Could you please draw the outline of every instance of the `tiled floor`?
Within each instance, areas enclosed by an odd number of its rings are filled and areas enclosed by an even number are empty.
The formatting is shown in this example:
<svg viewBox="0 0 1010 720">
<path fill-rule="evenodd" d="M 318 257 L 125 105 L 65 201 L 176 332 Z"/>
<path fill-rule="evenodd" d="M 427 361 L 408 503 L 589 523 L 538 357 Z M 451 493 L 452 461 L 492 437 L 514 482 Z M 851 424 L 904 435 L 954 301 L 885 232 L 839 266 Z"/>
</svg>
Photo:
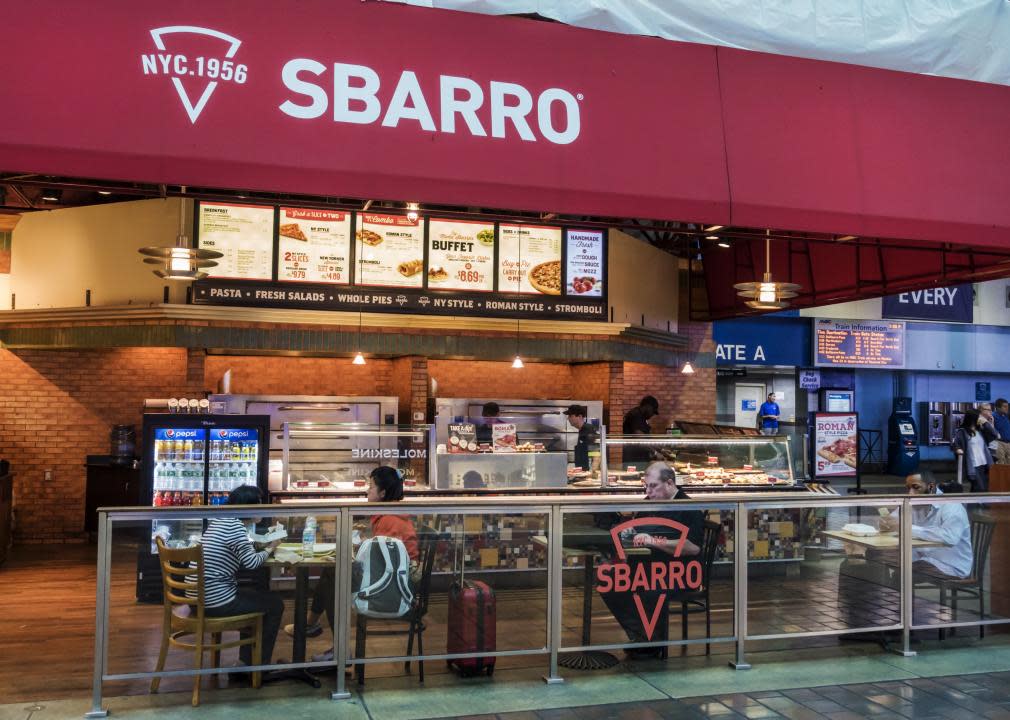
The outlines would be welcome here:
<svg viewBox="0 0 1010 720">
<path fill-rule="evenodd" d="M 613 704 L 534 711 L 458 716 L 454 720 L 599 720 L 615 718 L 641 720 L 715 718 L 722 720 L 787 718 L 791 720 L 860 720 L 864 718 L 879 720 L 906 718 L 918 720 L 980 718 L 1010 718 L 1010 672 L 914 679 L 898 681 L 707 696 Z"/>
</svg>

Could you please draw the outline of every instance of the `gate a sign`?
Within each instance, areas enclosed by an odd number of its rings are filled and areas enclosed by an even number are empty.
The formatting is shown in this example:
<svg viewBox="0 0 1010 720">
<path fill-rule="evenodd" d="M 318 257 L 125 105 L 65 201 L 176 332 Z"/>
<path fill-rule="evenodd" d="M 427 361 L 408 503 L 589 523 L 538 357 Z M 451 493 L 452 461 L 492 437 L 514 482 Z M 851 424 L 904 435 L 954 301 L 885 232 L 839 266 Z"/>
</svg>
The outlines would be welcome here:
<svg viewBox="0 0 1010 720">
<path fill-rule="evenodd" d="M 628 520 L 611 528 L 611 534 L 618 559 L 616 563 L 603 563 L 596 568 L 597 584 L 596 591 L 601 594 L 631 592 L 648 640 L 652 639 L 662 609 L 670 592 L 700 589 L 702 582 L 702 564 L 696 559 L 686 561 L 679 559 L 687 539 L 688 527 L 676 521 L 660 517 L 646 517 Z M 642 526 L 654 527 L 661 526 L 671 528 L 676 534 L 672 539 L 654 535 L 654 539 L 673 545 L 671 559 L 636 563 L 633 571 L 627 560 L 627 555 L 620 539 L 620 532 Z M 646 590 L 650 595 L 660 591 L 653 607 L 647 607 L 640 593 Z"/>
</svg>

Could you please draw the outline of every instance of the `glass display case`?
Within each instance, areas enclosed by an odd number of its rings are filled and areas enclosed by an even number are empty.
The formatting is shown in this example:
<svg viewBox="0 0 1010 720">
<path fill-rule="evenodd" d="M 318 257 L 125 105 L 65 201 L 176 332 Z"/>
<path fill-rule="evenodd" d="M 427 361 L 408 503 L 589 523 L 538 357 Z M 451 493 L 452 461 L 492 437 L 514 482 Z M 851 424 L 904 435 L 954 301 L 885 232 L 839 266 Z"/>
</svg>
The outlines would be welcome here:
<svg viewBox="0 0 1010 720">
<path fill-rule="evenodd" d="M 604 437 L 606 472 L 606 485 L 613 487 L 640 487 L 645 469 L 653 461 L 665 462 L 676 471 L 678 484 L 695 493 L 700 492 L 784 490 L 796 489 L 790 445 L 787 439 L 782 437 L 682 436 L 642 435 L 617 435 Z"/>
<path fill-rule="evenodd" d="M 434 425 L 377 425 L 357 423 L 284 422 L 281 429 L 282 445 L 282 488 L 285 493 L 318 496 L 357 490 L 366 491 L 369 472 L 381 465 L 395 467 L 403 473 L 405 488 L 427 489 L 434 471 Z"/>
</svg>

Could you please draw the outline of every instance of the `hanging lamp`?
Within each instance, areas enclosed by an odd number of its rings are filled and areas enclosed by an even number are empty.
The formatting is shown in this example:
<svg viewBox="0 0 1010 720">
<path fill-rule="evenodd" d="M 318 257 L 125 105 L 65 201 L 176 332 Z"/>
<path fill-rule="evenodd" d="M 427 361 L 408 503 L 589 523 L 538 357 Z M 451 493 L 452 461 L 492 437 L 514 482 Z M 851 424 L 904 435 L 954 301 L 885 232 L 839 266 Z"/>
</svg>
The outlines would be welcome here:
<svg viewBox="0 0 1010 720">
<path fill-rule="evenodd" d="M 690 361 L 686 361 L 683 366 L 681 370 L 681 374 L 694 374 L 695 372 L 694 368 Z"/>
<path fill-rule="evenodd" d="M 515 340 L 516 354 L 511 367 L 514 369 L 520 369 L 524 368 L 524 364 L 519 353 L 519 320 L 517 317 L 516 324 L 516 335 Z"/>
<path fill-rule="evenodd" d="M 185 198 L 180 196 L 179 229 L 175 246 L 152 246 L 140 248 L 138 252 L 145 256 L 144 263 L 161 266 L 153 272 L 157 277 L 170 280 L 191 281 L 206 278 L 207 274 L 203 269 L 216 266 L 218 258 L 224 257 L 222 252 L 192 247 L 185 233 Z M 184 195 L 186 190 L 184 185 L 181 190 Z"/>
<path fill-rule="evenodd" d="M 766 230 L 765 256 L 766 262 L 762 281 L 740 283 L 733 285 L 740 297 L 745 299 L 748 307 L 760 310 L 779 310 L 789 307 L 788 299 L 797 297 L 797 291 L 801 289 L 800 285 L 793 283 L 779 282 L 773 281 L 770 262 L 770 230 Z"/>
</svg>

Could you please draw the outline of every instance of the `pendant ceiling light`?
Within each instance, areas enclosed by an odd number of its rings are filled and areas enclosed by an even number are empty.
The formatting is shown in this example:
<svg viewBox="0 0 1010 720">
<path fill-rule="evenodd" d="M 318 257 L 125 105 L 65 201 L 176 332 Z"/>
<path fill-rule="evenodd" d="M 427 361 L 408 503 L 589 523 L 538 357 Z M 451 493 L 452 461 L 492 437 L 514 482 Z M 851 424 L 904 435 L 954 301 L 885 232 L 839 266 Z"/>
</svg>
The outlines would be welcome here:
<svg viewBox="0 0 1010 720">
<path fill-rule="evenodd" d="M 223 257 L 223 253 L 204 249 L 192 248 L 189 239 L 185 233 L 185 198 L 180 197 L 179 228 L 175 246 L 152 246 L 139 249 L 139 253 L 145 256 L 144 263 L 161 266 L 153 272 L 157 277 L 170 280 L 191 281 L 208 277 L 202 269 L 217 266 L 216 259 Z M 185 194 L 185 186 L 181 190 Z"/>
<path fill-rule="evenodd" d="M 352 362 L 355 365 L 365 365 L 366 361 L 361 351 L 362 321 L 362 311 L 359 303 L 359 324 L 357 340 L 357 346 L 358 350 Z M 359 273 L 360 271 L 360 261 L 359 263 Z"/>
<path fill-rule="evenodd" d="M 740 297 L 747 300 L 746 305 L 751 308 L 762 310 L 779 310 L 789 307 L 788 299 L 797 297 L 797 291 L 801 289 L 800 285 L 793 283 L 777 282 L 772 279 L 770 260 L 770 230 L 766 230 L 766 257 L 765 272 L 761 282 L 752 282 L 740 283 L 733 285 Z"/>
<path fill-rule="evenodd" d="M 686 374 L 694 374 L 695 371 L 690 361 L 686 361 L 681 369 L 681 373 Z"/>
<path fill-rule="evenodd" d="M 512 363 L 512 369 L 520 369 L 524 368 L 524 364 L 519 353 L 519 320 L 517 317 L 516 324 L 516 335 L 515 339 L 516 351 L 515 357 Z"/>
</svg>

